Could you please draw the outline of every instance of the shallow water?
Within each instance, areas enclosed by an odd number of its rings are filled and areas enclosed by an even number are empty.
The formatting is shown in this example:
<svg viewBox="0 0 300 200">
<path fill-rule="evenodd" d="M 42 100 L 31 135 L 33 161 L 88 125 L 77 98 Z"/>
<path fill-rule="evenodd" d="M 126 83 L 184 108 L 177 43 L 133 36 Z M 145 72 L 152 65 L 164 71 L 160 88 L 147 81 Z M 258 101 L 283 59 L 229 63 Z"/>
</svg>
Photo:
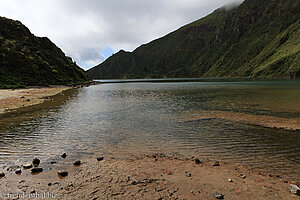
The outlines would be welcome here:
<svg viewBox="0 0 300 200">
<path fill-rule="evenodd" d="M 47 162 L 63 152 L 68 152 L 72 159 L 93 154 L 103 154 L 108 153 L 115 149 L 126 154 L 139 154 L 154 152 L 172 153 L 187 156 L 198 156 L 227 161 L 242 162 L 254 167 L 282 175 L 288 178 L 300 178 L 300 132 L 268 128 L 253 125 L 241 124 L 229 120 L 210 118 L 206 119 L 179 121 L 183 118 L 189 119 L 189 113 L 205 111 L 229 111 L 286 118 L 300 119 L 300 81 L 295 80 L 291 81 L 205 82 L 131 83 L 114 83 L 97 85 L 67 92 L 65 96 L 56 97 L 56 101 L 52 101 L 42 105 L 4 117 L 0 121 L 0 164 L 21 164 L 37 156 Z"/>
</svg>

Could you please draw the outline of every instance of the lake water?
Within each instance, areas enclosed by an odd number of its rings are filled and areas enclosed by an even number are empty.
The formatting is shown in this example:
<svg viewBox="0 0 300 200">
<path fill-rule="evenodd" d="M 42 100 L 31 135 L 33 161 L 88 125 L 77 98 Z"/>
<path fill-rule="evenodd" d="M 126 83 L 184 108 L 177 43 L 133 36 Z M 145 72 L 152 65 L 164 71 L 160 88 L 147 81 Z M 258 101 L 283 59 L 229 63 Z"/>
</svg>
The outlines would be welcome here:
<svg viewBox="0 0 300 200">
<path fill-rule="evenodd" d="M 72 159 L 90 155 L 102 155 L 116 151 L 129 155 L 133 154 L 140 155 L 146 153 L 161 153 L 174 154 L 227 161 L 242 162 L 253 167 L 281 175 L 288 178 L 300 179 L 300 130 L 284 130 L 264 127 L 234 122 L 229 119 L 207 118 L 195 120 L 192 116 L 196 113 L 211 111 L 227 111 L 252 115 L 271 116 L 286 119 L 300 120 L 300 81 L 296 80 L 283 81 L 199 82 L 112 83 L 104 84 L 68 91 L 62 96 L 55 97 L 55 101 L 51 101 L 35 107 L 8 115 L 0 116 L 0 160 L 0 165 L 22 164 L 36 156 L 47 162 L 63 152 L 68 153 Z"/>
</svg>

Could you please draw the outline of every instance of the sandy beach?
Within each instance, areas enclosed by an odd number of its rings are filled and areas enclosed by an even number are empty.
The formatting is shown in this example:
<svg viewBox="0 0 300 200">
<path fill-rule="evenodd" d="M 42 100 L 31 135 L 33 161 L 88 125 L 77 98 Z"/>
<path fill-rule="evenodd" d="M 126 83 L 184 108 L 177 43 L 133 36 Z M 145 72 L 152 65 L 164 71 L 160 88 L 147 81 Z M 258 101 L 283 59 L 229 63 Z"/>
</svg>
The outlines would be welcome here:
<svg viewBox="0 0 300 200">
<path fill-rule="evenodd" d="M 58 176 L 55 168 L 55 164 L 48 170 L 36 175 L 30 175 L 28 171 L 24 170 L 23 174 L 19 175 L 14 174 L 14 171 L 6 172 L 6 176 L 0 179 L 1 183 L 0 187 L 2 194 L 19 195 L 17 194 L 30 195 L 33 197 L 43 197 L 44 194 L 47 199 L 146 199 L 216 199 L 220 198 L 237 200 L 242 199 L 248 200 L 257 199 L 299 199 L 299 197 L 291 193 L 289 189 L 289 184 L 299 184 L 299 182 L 285 180 L 278 175 L 266 174 L 262 172 L 251 170 L 242 164 L 219 162 L 210 160 L 200 159 L 200 163 L 196 162 L 196 158 L 179 158 L 172 156 L 166 156 L 162 154 L 154 154 L 144 156 L 121 159 L 116 159 L 112 156 L 106 157 L 100 162 L 95 158 L 85 158 L 80 166 L 75 166 L 70 163 L 64 167 L 69 175 L 64 178 Z"/>
<path fill-rule="evenodd" d="M 47 98 L 47 97 L 56 95 L 68 89 L 70 89 L 70 87 L 62 86 L 56 86 L 52 87 L 40 87 L 24 89 L 17 89 L 13 90 L 11 89 L 0 89 L 0 114 L 10 112 L 19 108 L 26 107 L 39 104 L 44 102 Z"/>
</svg>

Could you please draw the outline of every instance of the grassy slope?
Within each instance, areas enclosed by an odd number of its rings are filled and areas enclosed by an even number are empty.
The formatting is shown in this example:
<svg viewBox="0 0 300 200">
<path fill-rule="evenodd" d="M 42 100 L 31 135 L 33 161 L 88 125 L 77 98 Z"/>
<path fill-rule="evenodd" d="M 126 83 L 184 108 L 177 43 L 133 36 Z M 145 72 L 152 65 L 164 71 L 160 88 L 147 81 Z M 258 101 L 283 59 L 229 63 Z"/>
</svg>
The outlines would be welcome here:
<svg viewBox="0 0 300 200">
<path fill-rule="evenodd" d="M 299 47 L 300 41 L 299 34 L 300 2 L 297 0 L 270 0 L 266 1 L 256 0 L 247 0 L 237 8 L 230 11 L 223 9 L 219 9 L 206 17 L 183 27 L 169 34 L 162 38 L 141 46 L 131 53 L 122 51 L 116 54 L 103 63 L 88 71 L 89 75 L 94 78 L 136 78 L 159 77 L 270 77 L 299 77 Z"/>
<path fill-rule="evenodd" d="M 29 85 L 45 85 L 68 84 L 75 84 L 88 81 L 84 71 L 73 62 L 71 58 L 64 56 L 66 55 L 47 38 L 43 38 L 35 37 L 24 25 L 17 21 L 14 21 L 0 16 L 0 88 L 13 87 L 17 87 Z"/>
</svg>

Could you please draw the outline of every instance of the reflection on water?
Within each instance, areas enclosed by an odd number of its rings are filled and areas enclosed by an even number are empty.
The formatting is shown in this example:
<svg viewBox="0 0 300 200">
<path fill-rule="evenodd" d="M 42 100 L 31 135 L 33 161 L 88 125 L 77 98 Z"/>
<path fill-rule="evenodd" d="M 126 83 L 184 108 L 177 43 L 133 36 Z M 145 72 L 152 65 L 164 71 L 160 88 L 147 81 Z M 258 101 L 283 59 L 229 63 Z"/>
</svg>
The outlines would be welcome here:
<svg viewBox="0 0 300 200">
<path fill-rule="evenodd" d="M 225 119 L 210 118 L 180 122 L 176 119 L 189 117 L 187 113 L 195 111 L 229 111 L 293 119 L 300 119 L 300 81 L 261 81 L 259 82 L 211 82 L 149 83 L 121 83 L 99 85 L 73 91 L 63 97 L 61 101 L 50 102 L 46 105 L 37 107 L 29 112 L 19 112 L 16 116 L 0 120 L 0 163 L 13 163 L 20 164 L 37 156 L 47 160 L 63 152 L 67 152 L 74 157 L 93 153 L 100 154 L 115 148 L 122 152 L 130 154 L 140 154 L 152 152 L 177 153 L 188 156 L 194 155 L 229 161 L 244 162 L 255 167 L 276 171 L 284 176 L 300 178 L 298 173 L 300 169 L 300 131 L 289 131 L 235 123 Z"/>
</svg>

